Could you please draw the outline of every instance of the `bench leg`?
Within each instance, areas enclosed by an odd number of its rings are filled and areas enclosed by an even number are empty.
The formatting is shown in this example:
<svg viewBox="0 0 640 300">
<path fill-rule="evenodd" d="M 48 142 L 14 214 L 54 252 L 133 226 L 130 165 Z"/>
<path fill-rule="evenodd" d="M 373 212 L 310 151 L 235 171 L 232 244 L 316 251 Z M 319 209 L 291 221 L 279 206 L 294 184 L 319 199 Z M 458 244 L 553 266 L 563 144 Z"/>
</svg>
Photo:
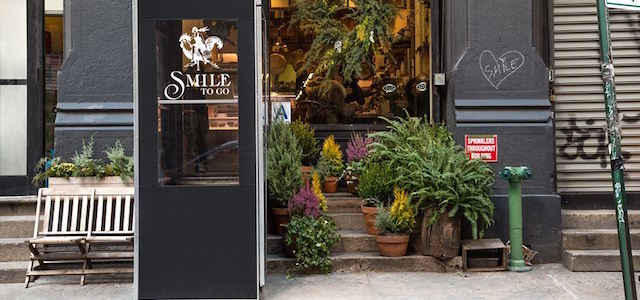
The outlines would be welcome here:
<svg viewBox="0 0 640 300">
<path fill-rule="evenodd" d="M 26 274 L 25 283 L 25 289 L 29 287 L 30 279 L 31 281 L 31 276 L 27 275 Z M 27 269 L 27 273 L 31 271 L 32 271 L 33 267 L 33 260 L 29 260 L 28 266 Z"/>
<path fill-rule="evenodd" d="M 83 271 L 87 269 L 88 265 L 89 264 L 88 259 L 86 256 L 89 246 L 89 245 L 81 243 L 77 243 L 78 246 L 82 255 L 83 264 L 82 265 L 82 269 Z M 86 276 L 84 273 L 83 275 L 81 275 L 80 281 L 81 287 L 85 285 Z"/>
</svg>

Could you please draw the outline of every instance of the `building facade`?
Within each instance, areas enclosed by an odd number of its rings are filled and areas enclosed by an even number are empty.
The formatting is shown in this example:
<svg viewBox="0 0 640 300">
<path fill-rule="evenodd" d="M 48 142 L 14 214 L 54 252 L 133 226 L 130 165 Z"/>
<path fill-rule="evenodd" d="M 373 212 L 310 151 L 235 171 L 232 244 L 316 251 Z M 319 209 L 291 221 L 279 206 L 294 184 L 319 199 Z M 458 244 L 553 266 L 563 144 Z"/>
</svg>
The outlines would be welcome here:
<svg viewBox="0 0 640 300">
<path fill-rule="evenodd" d="M 301 84 L 295 73 L 310 47 L 295 31 L 281 29 L 291 17 L 291 2 L 273 0 L 262 4 L 264 23 L 263 60 L 271 62 L 264 70 L 270 77 L 267 105 L 277 102 L 294 103 L 292 115 L 314 125 L 319 139 L 332 134 L 344 144 L 352 133 L 385 130 L 376 117 L 401 115 L 403 107 L 415 115 L 426 115 L 431 122 L 447 124 L 461 145 L 467 135 L 497 135 L 497 160 L 490 164 L 497 173 L 506 166 L 530 166 L 534 178 L 524 183 L 524 242 L 539 252 L 539 262 L 559 262 L 562 254 L 561 214 L 563 208 L 613 208 L 606 144 L 603 128 L 605 124 L 599 63 L 595 2 L 585 0 L 397 1 L 401 9 L 392 27 L 397 68 L 385 70 L 386 61 L 376 59 L 372 73 L 386 73 L 383 84 L 405 88 L 411 99 L 402 101 L 380 99 L 375 110 L 362 109 L 373 102 L 367 96 L 375 80 L 363 76 L 359 86 L 344 86 L 345 94 L 333 110 L 323 111 L 296 101 L 295 86 Z M 134 144 L 134 50 L 132 1 L 75 0 L 3 1 L 0 12 L 0 195 L 27 195 L 36 193 L 30 182 L 37 159 L 52 151 L 57 155 L 69 159 L 85 140 L 94 139 L 97 155 L 119 139 L 131 152 Z M 640 110 L 636 98 L 639 93 L 636 82 L 640 58 L 638 14 L 612 12 L 613 45 L 622 120 L 630 206 L 638 206 L 633 201 L 640 186 L 635 180 L 639 169 L 635 156 L 639 150 L 637 133 Z M 496 205 L 496 222 L 487 235 L 508 240 L 507 183 L 498 177 L 491 196 Z M 232 123 L 208 127 L 227 132 L 224 143 L 234 139 Z M 206 111 L 210 123 L 230 117 L 227 111 Z M 233 62 L 233 53 L 220 52 L 220 59 Z M 228 25 L 226 35 L 233 44 L 233 27 Z"/>
</svg>

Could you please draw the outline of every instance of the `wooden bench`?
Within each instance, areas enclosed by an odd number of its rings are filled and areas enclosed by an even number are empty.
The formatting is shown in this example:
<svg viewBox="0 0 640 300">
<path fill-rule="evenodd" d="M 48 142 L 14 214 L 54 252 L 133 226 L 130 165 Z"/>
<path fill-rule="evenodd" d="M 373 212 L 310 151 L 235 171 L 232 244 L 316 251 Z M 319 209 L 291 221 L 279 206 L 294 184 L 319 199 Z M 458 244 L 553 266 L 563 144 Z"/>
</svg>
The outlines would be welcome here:
<svg viewBox="0 0 640 300">
<path fill-rule="evenodd" d="M 59 189 L 43 188 L 39 190 L 36 211 L 36 219 L 33 238 L 26 242 L 31 252 L 24 287 L 28 287 L 30 281 L 40 276 L 65 275 L 81 275 L 81 284 L 84 284 L 86 274 L 109 274 L 134 273 L 132 268 L 93 268 L 93 262 L 133 261 L 133 243 L 134 229 L 133 210 L 134 188 L 69 188 Z M 77 267 L 61 269 L 49 268 L 60 264 L 81 265 Z M 36 271 L 35 264 L 36 260 L 39 264 Z M 113 249 L 121 245 L 125 247 Z"/>
</svg>

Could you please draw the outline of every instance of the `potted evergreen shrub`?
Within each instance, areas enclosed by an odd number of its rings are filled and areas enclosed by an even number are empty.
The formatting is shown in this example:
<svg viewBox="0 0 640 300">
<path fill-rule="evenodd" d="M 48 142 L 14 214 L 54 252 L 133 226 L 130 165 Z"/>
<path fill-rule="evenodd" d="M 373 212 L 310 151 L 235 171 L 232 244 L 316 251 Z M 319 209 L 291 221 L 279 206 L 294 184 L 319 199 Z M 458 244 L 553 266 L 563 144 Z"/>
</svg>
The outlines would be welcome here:
<svg viewBox="0 0 640 300">
<path fill-rule="evenodd" d="M 390 209 L 386 209 L 382 207 L 379 208 L 379 212 L 376 219 L 376 225 L 380 233 L 376 238 L 376 241 L 381 255 L 392 257 L 405 256 L 407 252 L 409 241 L 409 235 L 415 222 L 414 211 L 410 203 L 408 194 L 403 189 L 395 189 L 394 194 L 394 201 Z"/>
<path fill-rule="evenodd" d="M 364 168 L 362 173 L 359 178 L 358 195 L 363 198 L 361 208 L 365 222 L 367 225 L 367 233 L 373 235 L 377 235 L 378 231 L 376 228 L 376 217 L 378 213 L 377 206 L 386 206 L 393 193 L 393 175 L 387 164 L 381 163 L 374 161 L 368 161 Z"/>
<path fill-rule="evenodd" d="M 317 167 L 319 171 L 323 176 L 324 180 L 324 192 L 329 193 L 333 193 L 337 192 L 339 178 L 343 172 L 344 164 L 342 158 L 342 152 L 339 145 L 335 141 L 334 135 L 331 135 L 325 139 L 318 163 Z"/>
<path fill-rule="evenodd" d="M 289 125 L 280 120 L 276 120 L 270 127 L 267 138 L 268 151 L 267 152 L 267 183 L 268 203 L 271 209 L 273 223 L 273 227 L 277 234 L 283 235 L 283 231 L 281 225 L 288 223 L 289 217 L 288 204 L 294 194 L 302 185 L 302 178 L 300 166 L 302 151 L 297 145 L 297 141 Z"/>
<path fill-rule="evenodd" d="M 347 166 L 341 177 L 347 181 L 347 188 L 350 193 L 357 195 L 357 187 L 359 183 L 359 175 L 363 172 L 365 160 L 368 156 L 368 146 L 371 142 L 371 139 L 367 137 L 366 138 L 357 133 L 353 133 L 347 147 L 346 151 L 347 159 Z"/>
<path fill-rule="evenodd" d="M 134 165 L 133 157 L 126 155 L 123 147 L 120 141 L 116 141 L 115 145 L 104 151 L 109 162 L 103 165 L 101 160 L 94 157 L 94 152 L 93 147 L 94 143 L 93 138 L 88 142 L 82 140 L 82 148 L 80 152 L 76 152 L 70 162 L 65 162 L 59 157 L 54 156 L 42 158 L 36 166 L 36 173 L 32 182 L 37 186 L 41 185 L 46 181 L 49 187 L 55 188 L 66 187 L 133 187 Z"/>
<path fill-rule="evenodd" d="M 314 192 L 311 186 L 308 184 L 299 190 L 289 203 L 289 208 L 291 215 L 291 219 L 289 223 L 286 227 L 286 232 L 284 236 L 285 247 L 289 255 L 296 257 L 296 272 L 321 271 L 319 272 L 327 273 L 331 271 L 331 260 L 330 258 L 331 250 L 338 241 L 340 237 L 337 230 L 337 225 L 330 217 L 323 215 L 320 205 L 320 200 Z"/>
<path fill-rule="evenodd" d="M 299 120 L 295 120 L 291 125 L 292 130 L 296 138 L 298 145 L 302 150 L 301 165 L 303 180 L 305 182 L 309 179 L 313 168 L 313 165 L 317 158 L 320 150 L 317 144 L 314 131 L 310 126 L 310 125 Z"/>
</svg>

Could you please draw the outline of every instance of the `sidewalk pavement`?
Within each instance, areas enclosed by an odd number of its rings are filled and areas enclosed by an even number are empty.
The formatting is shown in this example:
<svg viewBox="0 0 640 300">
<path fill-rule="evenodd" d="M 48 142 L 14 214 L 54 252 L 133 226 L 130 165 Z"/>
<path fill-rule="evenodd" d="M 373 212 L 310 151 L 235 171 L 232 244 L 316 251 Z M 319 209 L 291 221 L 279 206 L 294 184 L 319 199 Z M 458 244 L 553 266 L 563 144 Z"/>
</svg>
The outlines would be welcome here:
<svg viewBox="0 0 640 300">
<path fill-rule="evenodd" d="M 324 275 L 302 275 L 287 280 L 283 274 L 267 275 L 267 286 L 262 290 L 261 299 L 273 300 L 288 299 L 302 299 L 306 300 L 325 299 L 347 299 L 351 300 L 372 299 L 537 299 L 624 299 L 623 295 L 621 273 L 572 273 L 559 264 L 534 266 L 533 272 L 523 273 L 504 272 L 482 273 L 350 273 Z M 43 278 L 32 284 L 28 289 L 24 289 L 23 284 L 0 284 L 0 299 L 63 299 L 67 300 L 84 299 L 132 299 L 134 295 L 134 288 L 132 283 L 97 283 L 89 281 L 86 286 L 79 286 L 77 278 Z"/>
</svg>

